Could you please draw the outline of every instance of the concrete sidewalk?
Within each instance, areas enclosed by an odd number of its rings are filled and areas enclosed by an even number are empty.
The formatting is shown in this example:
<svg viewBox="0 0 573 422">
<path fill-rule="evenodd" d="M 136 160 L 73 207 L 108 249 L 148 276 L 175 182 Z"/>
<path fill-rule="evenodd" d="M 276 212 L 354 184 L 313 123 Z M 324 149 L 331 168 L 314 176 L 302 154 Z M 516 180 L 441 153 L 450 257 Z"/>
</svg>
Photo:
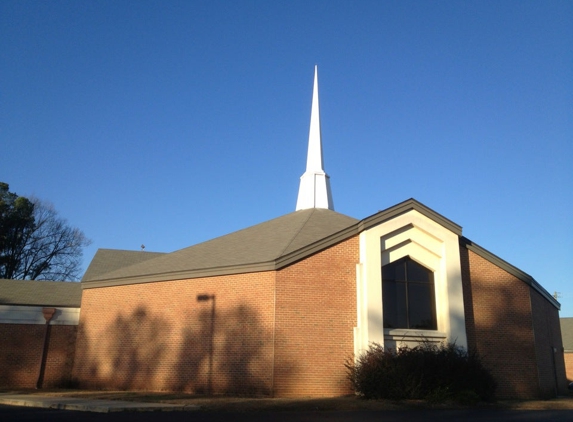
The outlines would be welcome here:
<svg viewBox="0 0 573 422">
<path fill-rule="evenodd" d="M 151 411 L 183 411 L 198 410 L 200 406 L 192 405 L 184 405 L 160 403 L 146 403 L 126 401 L 77 398 L 61 397 L 54 397 L 20 394 L 0 394 L 0 404 L 15 406 L 35 407 L 44 408 L 105 413 L 114 412 L 123 412 L 128 411 L 132 412 Z"/>
</svg>

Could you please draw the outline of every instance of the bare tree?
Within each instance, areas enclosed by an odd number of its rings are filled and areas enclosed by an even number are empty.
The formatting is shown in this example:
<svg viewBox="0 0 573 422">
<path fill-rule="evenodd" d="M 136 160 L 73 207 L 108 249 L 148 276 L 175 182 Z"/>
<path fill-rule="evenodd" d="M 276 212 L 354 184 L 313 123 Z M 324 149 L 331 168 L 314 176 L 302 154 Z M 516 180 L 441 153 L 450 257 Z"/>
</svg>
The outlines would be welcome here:
<svg viewBox="0 0 573 422">
<path fill-rule="evenodd" d="M 0 243 L 0 278 L 39 280 L 66 280 L 71 281 L 80 279 L 83 248 L 91 243 L 79 229 L 70 226 L 65 219 L 61 218 L 51 204 L 32 198 L 29 202 L 33 208 L 32 214 L 33 223 L 29 225 L 29 219 L 18 226 L 10 226 L 11 221 L 1 221 L 0 226 L 11 236 L 5 236 Z"/>
</svg>

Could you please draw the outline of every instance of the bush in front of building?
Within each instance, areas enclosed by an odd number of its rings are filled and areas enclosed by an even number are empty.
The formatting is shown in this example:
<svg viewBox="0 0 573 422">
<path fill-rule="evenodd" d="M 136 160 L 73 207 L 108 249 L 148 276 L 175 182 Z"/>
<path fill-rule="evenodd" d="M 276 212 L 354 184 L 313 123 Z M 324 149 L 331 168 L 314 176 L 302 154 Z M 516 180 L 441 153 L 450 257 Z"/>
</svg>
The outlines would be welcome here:
<svg viewBox="0 0 573 422">
<path fill-rule="evenodd" d="M 358 395 L 367 399 L 390 399 L 394 400 L 411 399 L 423 399 L 433 403 L 437 403 L 451 400 L 464 404 L 471 404 L 481 401 L 494 401 L 496 383 L 489 371 L 483 367 L 479 356 L 453 344 L 427 342 L 415 347 L 403 347 L 396 350 L 386 349 L 375 342 L 355 360 L 350 360 L 345 364 L 353 388 Z"/>
</svg>

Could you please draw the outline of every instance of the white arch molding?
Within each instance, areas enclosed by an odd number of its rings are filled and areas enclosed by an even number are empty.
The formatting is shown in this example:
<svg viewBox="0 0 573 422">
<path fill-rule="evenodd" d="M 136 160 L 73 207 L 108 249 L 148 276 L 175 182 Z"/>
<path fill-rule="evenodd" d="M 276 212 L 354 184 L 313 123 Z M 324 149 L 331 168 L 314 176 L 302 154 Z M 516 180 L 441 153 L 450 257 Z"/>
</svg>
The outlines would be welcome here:
<svg viewBox="0 0 573 422">
<path fill-rule="evenodd" d="M 441 341 L 454 342 L 459 346 L 467 348 L 459 244 L 459 236 L 414 209 L 366 230 L 360 234 L 360 262 L 357 266 L 357 326 L 354 333 L 355 343 L 355 355 L 368 348 L 369 343 L 375 342 L 385 347 L 394 348 L 406 345 L 413 346 L 423 341 Z M 434 272 L 437 326 L 437 330 L 383 329 L 382 275 L 381 267 L 407 256 Z"/>
</svg>

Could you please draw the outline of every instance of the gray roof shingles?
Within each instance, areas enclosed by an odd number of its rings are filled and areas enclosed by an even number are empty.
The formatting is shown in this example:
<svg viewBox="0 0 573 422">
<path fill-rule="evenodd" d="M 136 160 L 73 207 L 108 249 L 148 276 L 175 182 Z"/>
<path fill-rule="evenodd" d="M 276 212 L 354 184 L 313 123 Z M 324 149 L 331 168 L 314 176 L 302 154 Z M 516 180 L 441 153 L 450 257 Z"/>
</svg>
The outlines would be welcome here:
<svg viewBox="0 0 573 422">
<path fill-rule="evenodd" d="M 165 255 L 165 253 L 155 252 L 133 251 L 108 249 L 98 249 L 87 270 L 82 278 L 82 281 L 87 281 L 104 277 L 104 275 L 122 268 L 128 267 L 160 256 Z"/>
<path fill-rule="evenodd" d="M 5 305 L 38 306 L 61 307 L 80 307 L 81 299 L 81 286 L 79 282 L 66 282 L 44 281 L 22 280 L 12 280 L 0 279 L 0 304 Z"/>
<path fill-rule="evenodd" d="M 129 256 L 125 251 L 121 251 L 113 258 L 113 252 L 109 250 L 98 257 L 99 250 L 82 281 L 108 280 L 159 274 L 178 273 L 195 270 L 236 266 L 271 262 L 293 252 L 358 223 L 356 219 L 325 209 L 309 209 L 294 212 L 202 243 L 167 254 L 161 254 L 133 265 L 123 265 L 112 271 L 101 270 L 100 266 L 108 265 L 105 261 L 111 258 L 117 261 Z M 131 252 L 136 255 L 144 252 Z M 96 258 L 103 258 L 97 263 Z"/>
</svg>

